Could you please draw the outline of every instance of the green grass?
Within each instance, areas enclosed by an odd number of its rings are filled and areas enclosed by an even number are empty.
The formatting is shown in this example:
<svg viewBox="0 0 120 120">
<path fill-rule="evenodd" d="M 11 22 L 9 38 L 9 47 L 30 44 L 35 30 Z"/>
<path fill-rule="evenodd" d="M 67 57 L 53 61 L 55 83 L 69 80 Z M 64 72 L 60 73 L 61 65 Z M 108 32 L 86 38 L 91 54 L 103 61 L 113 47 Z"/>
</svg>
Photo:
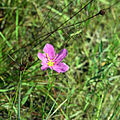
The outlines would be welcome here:
<svg viewBox="0 0 120 120">
<path fill-rule="evenodd" d="M 100 0 L 82 1 L 78 0 L 74 1 L 63 0 L 59 1 L 55 0 L 51 1 L 45 0 L 35 1 L 37 0 L 29 0 L 25 1 L 19 0 L 2 0 L 0 3 L 0 120 L 9 120 L 18 119 L 18 112 L 22 120 L 28 120 L 26 119 L 35 120 L 76 120 L 120 120 L 120 48 L 120 35 L 119 31 L 120 11 L 120 2 L 115 0 Z M 65 74 L 58 73 L 49 69 L 45 71 L 41 71 L 41 62 L 37 57 L 37 53 L 42 51 L 46 43 L 52 44 L 55 48 L 57 54 L 61 49 L 65 48 L 68 50 L 68 54 L 64 61 L 71 68 Z M 101 9 L 105 9 L 105 15 L 100 15 L 99 12 Z"/>
</svg>

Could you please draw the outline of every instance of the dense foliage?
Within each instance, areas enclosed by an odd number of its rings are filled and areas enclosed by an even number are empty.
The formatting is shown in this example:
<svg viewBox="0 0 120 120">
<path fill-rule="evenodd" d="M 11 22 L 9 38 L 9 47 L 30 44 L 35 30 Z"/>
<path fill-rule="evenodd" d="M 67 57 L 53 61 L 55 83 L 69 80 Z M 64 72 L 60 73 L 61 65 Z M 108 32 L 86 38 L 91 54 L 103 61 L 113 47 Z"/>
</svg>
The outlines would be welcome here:
<svg viewBox="0 0 120 120">
<path fill-rule="evenodd" d="M 11 120 L 17 119 L 18 113 L 18 94 L 20 82 L 21 79 L 21 107 L 20 111 L 21 115 L 21 120 L 65 120 L 120 120 L 120 8 L 120 4 L 119 0 L 73 0 L 75 1 L 69 0 L 1 0 L 0 3 L 0 120 L 12 119 Z M 63 61 L 69 66 L 69 70 L 64 73 L 58 73 L 49 69 L 42 71 L 41 68 L 41 62 L 37 56 L 38 52 L 43 52 L 43 47 L 48 43 L 52 44 L 55 48 L 57 54 L 61 49 L 66 48 L 68 52 L 67 56 Z"/>
</svg>

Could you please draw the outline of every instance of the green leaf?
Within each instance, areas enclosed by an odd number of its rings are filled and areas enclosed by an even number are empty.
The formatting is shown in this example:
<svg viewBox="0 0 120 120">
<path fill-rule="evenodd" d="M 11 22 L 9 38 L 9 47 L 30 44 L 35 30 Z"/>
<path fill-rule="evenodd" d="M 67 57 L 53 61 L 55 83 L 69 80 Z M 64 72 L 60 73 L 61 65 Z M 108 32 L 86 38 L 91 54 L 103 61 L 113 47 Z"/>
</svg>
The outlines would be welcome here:
<svg viewBox="0 0 120 120">
<path fill-rule="evenodd" d="M 22 105 L 24 105 L 28 99 L 29 96 L 32 91 L 33 87 L 31 87 L 25 95 L 25 96 L 22 100 Z"/>
</svg>

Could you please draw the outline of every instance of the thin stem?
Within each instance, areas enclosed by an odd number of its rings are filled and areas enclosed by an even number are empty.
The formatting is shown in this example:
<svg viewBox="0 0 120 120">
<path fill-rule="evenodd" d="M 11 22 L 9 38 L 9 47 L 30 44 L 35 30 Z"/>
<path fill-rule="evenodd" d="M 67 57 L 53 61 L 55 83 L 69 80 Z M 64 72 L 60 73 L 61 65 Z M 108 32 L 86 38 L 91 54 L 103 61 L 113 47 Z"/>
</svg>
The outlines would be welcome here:
<svg viewBox="0 0 120 120">
<path fill-rule="evenodd" d="M 44 104 L 42 114 L 43 112 L 42 119 L 44 120 L 45 112 L 45 108 L 47 101 L 47 100 L 49 93 L 50 90 L 52 85 L 51 80 L 52 70 L 50 74 L 47 72 L 49 80 L 48 78 L 48 89 L 47 94 L 45 99 L 45 103 Z"/>
<path fill-rule="evenodd" d="M 53 92 L 54 94 L 54 96 L 57 100 L 57 97 L 54 87 L 52 87 Z M 63 112 L 61 108 L 60 106 L 60 110 L 62 114 L 61 118 L 62 117 L 63 120 L 64 118 Z M 58 102 L 56 101 L 58 104 L 59 106 L 59 100 Z"/>
<path fill-rule="evenodd" d="M 18 102 L 18 120 L 20 120 L 20 109 L 21 97 L 21 71 L 20 74 L 19 85 L 19 89 Z"/>
<path fill-rule="evenodd" d="M 53 71 L 51 69 L 51 73 L 47 72 L 47 75 L 49 79 L 48 80 L 48 91 L 46 96 L 45 101 L 43 108 L 43 114 L 42 119 L 44 120 L 45 112 L 45 106 L 47 102 L 47 100 L 49 93 L 50 89 L 52 88 L 53 94 L 54 92 L 54 96 L 57 100 L 57 97 L 54 87 L 52 87 L 53 82 L 52 78 L 51 78 L 53 74 Z M 60 106 L 60 110 L 62 114 L 62 119 L 64 119 L 63 111 L 62 110 Z M 60 104 L 58 103 L 57 103 L 58 105 Z M 57 101 L 56 100 L 56 102 L 57 102 Z M 59 102 L 59 101 L 58 100 L 58 102 Z"/>
<path fill-rule="evenodd" d="M 101 119 L 99 118 L 100 114 L 101 106 L 102 108 L 102 103 L 104 96 L 102 93 L 100 98 L 100 93 L 99 95 L 98 98 L 99 96 L 99 100 L 98 107 L 97 116 L 96 120 L 97 120 Z"/>
<path fill-rule="evenodd" d="M 19 0 L 17 0 L 17 6 L 16 19 L 16 39 L 18 43 L 18 34 L 19 22 Z"/>
</svg>

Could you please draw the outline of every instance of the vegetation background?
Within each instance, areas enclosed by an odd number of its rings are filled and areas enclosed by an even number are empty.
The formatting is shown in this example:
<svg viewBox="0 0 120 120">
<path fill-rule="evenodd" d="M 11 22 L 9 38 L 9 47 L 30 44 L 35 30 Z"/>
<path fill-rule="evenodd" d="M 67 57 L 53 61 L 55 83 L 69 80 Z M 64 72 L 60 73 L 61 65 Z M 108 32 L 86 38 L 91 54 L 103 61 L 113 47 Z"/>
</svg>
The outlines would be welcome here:
<svg viewBox="0 0 120 120">
<path fill-rule="evenodd" d="M 0 120 L 13 120 L 17 119 L 18 113 L 18 90 L 20 83 L 20 78 L 22 82 L 21 89 L 21 120 L 87 120 L 120 120 L 120 5 L 119 0 L 73 0 L 75 1 L 69 0 L 0 0 Z M 65 74 L 59 74 L 49 69 L 43 71 L 40 69 L 41 63 L 37 56 L 37 52 L 42 52 L 46 43 L 51 43 L 55 48 L 57 54 L 62 48 L 66 48 L 68 51 L 68 55 L 63 61 L 68 64 L 70 68 Z"/>
</svg>

